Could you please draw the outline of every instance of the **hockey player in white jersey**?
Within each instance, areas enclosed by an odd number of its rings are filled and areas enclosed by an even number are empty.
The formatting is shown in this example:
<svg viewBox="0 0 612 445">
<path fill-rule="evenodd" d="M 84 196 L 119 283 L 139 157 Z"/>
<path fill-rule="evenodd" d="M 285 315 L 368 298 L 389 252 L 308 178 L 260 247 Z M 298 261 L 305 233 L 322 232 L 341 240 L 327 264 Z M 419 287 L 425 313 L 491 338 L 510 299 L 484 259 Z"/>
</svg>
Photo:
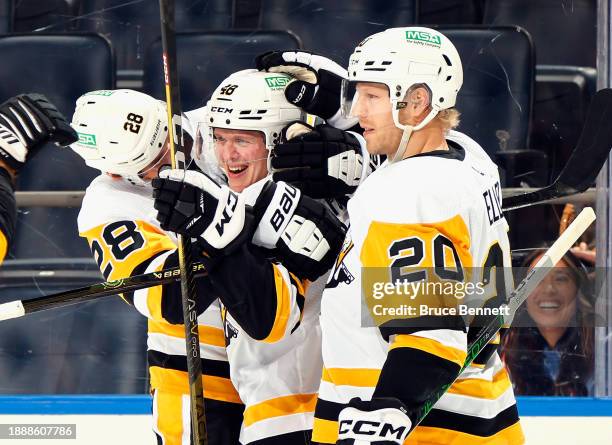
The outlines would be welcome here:
<svg viewBox="0 0 612 445">
<path fill-rule="evenodd" d="M 342 101 L 346 118 L 358 118 L 370 154 L 385 155 L 389 161 L 364 180 L 348 203 L 350 229 L 323 296 L 321 314 L 324 368 L 315 416 L 313 443 L 366 444 L 519 444 L 524 442 L 510 381 L 496 350 L 498 340 L 487 346 L 466 371 L 458 375 L 466 356 L 467 344 L 477 331 L 477 322 L 468 330 L 462 317 L 435 317 L 429 320 L 406 318 L 374 327 L 362 326 L 362 287 L 377 268 L 402 281 L 438 272 L 450 280 L 459 280 L 458 271 L 472 272 L 472 280 L 487 282 L 487 304 L 499 304 L 503 296 L 509 261 L 508 227 L 501 211 L 501 196 L 497 168 L 473 139 L 452 129 L 458 124 L 458 112 L 453 108 L 463 79 L 460 57 L 449 39 L 435 30 L 414 27 L 390 29 L 364 39 L 351 55 Z M 277 52 L 274 63 L 267 62 L 265 68 L 280 71 L 307 67 L 313 71 L 312 57 Z M 414 428 L 414 415 L 433 392 L 457 379 L 421 424 Z M 306 104 L 319 106 L 330 93 L 316 84 L 304 90 L 312 93 Z M 299 167 L 298 148 L 289 148 L 291 141 L 279 152 L 290 167 Z M 337 118 L 336 109 L 327 107 L 327 115 Z M 294 99 L 303 102 L 303 94 Z"/>
<path fill-rule="evenodd" d="M 79 235 L 86 238 L 103 275 L 110 280 L 159 270 L 177 265 L 176 236 L 161 229 L 155 217 L 150 180 L 156 176 L 159 167 L 169 162 L 166 104 L 142 93 L 130 90 L 106 90 L 87 93 L 78 99 L 72 123 L 80 140 L 71 146 L 92 167 L 102 172 L 87 189 L 78 219 Z M 177 285 L 166 285 L 124 293 L 122 298 L 148 318 L 147 354 L 153 403 L 153 429 L 160 444 L 190 445 L 189 394 L 184 334 L 180 289 Z M 197 279 L 199 303 L 205 311 L 198 317 L 207 426 L 210 444 L 237 443 L 242 417 L 243 405 L 231 382 L 219 305 L 211 302 L 214 298 L 205 281 Z"/>
<path fill-rule="evenodd" d="M 214 139 L 214 156 L 227 176 L 228 186 L 220 187 L 202 175 L 183 176 L 181 172 L 163 172 L 154 182 L 161 225 L 197 239 L 207 255 L 224 249 L 233 232 L 252 230 L 247 223 L 234 225 L 237 214 L 252 213 L 259 224 L 252 238 L 254 245 L 244 244 L 235 252 L 211 260 L 210 268 L 214 271 L 215 263 L 231 264 L 232 273 L 223 283 L 213 282 L 221 290 L 227 346 L 232 380 L 246 406 L 240 443 L 263 445 L 309 443 L 317 392 L 321 373 L 321 342 L 318 318 L 321 288 L 309 283 L 330 269 L 345 232 L 325 206 L 301 195 L 299 190 L 281 182 L 274 184 L 268 176 L 267 165 L 268 151 L 281 140 L 283 127 L 304 117 L 299 109 L 286 101 L 282 89 L 290 79 L 286 75 L 244 70 L 225 79 L 214 92 L 207 106 L 203 141 Z M 246 286 L 259 289 L 255 300 L 250 300 L 241 289 Z M 281 261 L 274 270 L 265 264 L 269 255 Z M 215 217 L 225 212 L 228 216 L 225 222 Z M 249 219 L 241 216 L 240 221 Z"/>
</svg>

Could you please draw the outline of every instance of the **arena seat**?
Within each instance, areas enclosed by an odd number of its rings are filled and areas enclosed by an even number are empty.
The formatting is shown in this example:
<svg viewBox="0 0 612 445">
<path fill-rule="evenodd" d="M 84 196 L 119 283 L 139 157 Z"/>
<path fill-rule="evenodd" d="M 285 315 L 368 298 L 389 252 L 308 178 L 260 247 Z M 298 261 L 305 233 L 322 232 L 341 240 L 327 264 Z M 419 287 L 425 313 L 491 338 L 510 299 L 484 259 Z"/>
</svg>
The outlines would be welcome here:
<svg viewBox="0 0 612 445">
<path fill-rule="evenodd" d="M 456 25 L 469 24 L 473 25 L 482 23 L 483 4 L 485 0 L 418 0 L 418 23 L 424 26 L 433 25 Z"/>
<path fill-rule="evenodd" d="M 591 99 L 596 90 L 596 79 L 597 73 L 594 68 L 551 65 L 537 65 L 536 70 L 535 97 L 531 142 L 531 148 L 543 151 L 548 155 L 549 163 L 550 181 L 558 175 L 578 141 Z"/>
<path fill-rule="evenodd" d="M 93 34 L 80 35 L 72 34 L 33 34 L 0 36 L 0 56 L 4 62 L 0 77 L 0 102 L 20 93 L 35 92 L 45 94 L 69 120 L 72 116 L 76 99 L 85 92 L 92 90 L 114 88 L 114 60 L 109 42 L 101 36 Z M 90 256 L 89 250 L 85 242 L 79 239 L 76 226 L 77 209 L 24 208 L 20 210 L 18 223 L 20 228 L 9 256 L 21 258 Z M 85 166 L 81 158 L 68 148 L 62 149 L 49 145 L 42 149 L 22 171 L 19 180 L 19 189 L 24 190 L 83 190 L 98 173 Z"/>
<path fill-rule="evenodd" d="M 81 15 L 78 26 L 79 30 L 96 32 L 106 36 L 113 44 L 117 51 L 117 65 L 120 70 L 142 68 L 144 53 L 153 41 L 160 36 L 160 21 L 159 2 L 155 0 L 150 0 L 142 2 L 127 2 L 123 0 L 82 0 Z M 226 29 L 231 25 L 232 9 L 232 0 L 176 0 L 175 21 L 177 31 L 187 31 L 217 29 Z"/>
<path fill-rule="evenodd" d="M 346 65 L 350 55 L 357 44 L 367 36 L 393 26 L 408 26 L 416 22 L 416 0 L 388 0 L 334 1 L 313 0 L 304 2 L 297 2 L 290 0 L 261 0 L 259 27 L 263 29 L 287 29 L 295 34 L 303 41 L 304 49 L 324 55 L 331 58 L 342 65 Z"/>
<path fill-rule="evenodd" d="M 9 32 L 12 30 L 13 12 L 13 0 L 0 0 L 0 34 L 4 34 Z"/>
<path fill-rule="evenodd" d="M 60 0 L 48 0 L 44 1 L 36 0 L 20 0 L 15 3 L 13 30 L 15 32 L 28 32 L 32 31 L 61 32 L 73 30 L 75 25 L 74 17 L 78 6 L 74 1 Z"/>
<path fill-rule="evenodd" d="M 596 53 L 597 0 L 574 0 L 570 1 L 550 0 L 486 0 L 483 23 L 491 25 L 517 25 L 527 30 L 532 36 L 535 44 L 537 64 L 551 64 L 595 67 Z"/>
<path fill-rule="evenodd" d="M 180 83 L 182 107 L 184 111 L 202 107 L 219 83 L 230 74 L 241 69 L 254 68 L 254 59 L 256 55 L 269 50 L 278 49 L 293 49 L 301 47 L 300 41 L 293 35 L 284 31 L 237 31 L 224 32 L 182 33 L 176 35 L 179 79 Z M 163 78 L 161 40 L 157 40 L 148 50 L 145 58 L 143 88 L 145 92 L 161 100 L 165 100 L 164 80 Z"/>
</svg>

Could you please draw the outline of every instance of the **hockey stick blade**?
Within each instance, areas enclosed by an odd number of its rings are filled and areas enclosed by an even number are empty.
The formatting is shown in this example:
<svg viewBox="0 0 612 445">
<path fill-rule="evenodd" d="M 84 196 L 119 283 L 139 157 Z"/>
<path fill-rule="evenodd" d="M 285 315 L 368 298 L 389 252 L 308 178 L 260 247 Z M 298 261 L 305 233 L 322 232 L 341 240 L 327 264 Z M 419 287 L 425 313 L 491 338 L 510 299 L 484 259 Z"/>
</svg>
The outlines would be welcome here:
<svg viewBox="0 0 612 445">
<path fill-rule="evenodd" d="M 612 128 L 610 124 L 612 117 L 612 89 L 607 88 L 597 92 L 592 99 L 578 143 L 560 174 L 553 183 L 539 190 L 532 192 L 508 197 L 503 200 L 503 210 L 507 211 L 541 203 L 548 200 L 567 196 L 585 191 L 593 182 L 608 158 L 612 144 Z"/>
<path fill-rule="evenodd" d="M 180 269 L 176 267 L 160 271 L 137 275 L 117 280 L 104 282 L 27 300 L 18 300 L 0 304 L 0 321 L 19 317 L 37 312 L 71 305 L 132 291 L 171 283 L 180 280 Z M 192 265 L 195 276 L 204 276 L 208 274 L 203 263 L 197 262 Z"/>
<path fill-rule="evenodd" d="M 490 341 L 494 339 L 498 331 L 505 325 L 511 322 L 518 308 L 535 288 L 544 278 L 550 270 L 567 252 L 587 229 L 595 219 L 595 214 L 592 208 L 586 207 L 545 253 L 527 275 L 511 293 L 507 298 L 509 310 L 507 316 L 501 315 L 494 318 L 489 324 L 482 328 L 472 343 L 468 345 L 467 357 L 459 375 L 468 367 Z M 430 396 L 418 412 L 414 425 L 418 425 L 427 415 L 438 401 L 453 383 L 444 386 Z"/>
</svg>

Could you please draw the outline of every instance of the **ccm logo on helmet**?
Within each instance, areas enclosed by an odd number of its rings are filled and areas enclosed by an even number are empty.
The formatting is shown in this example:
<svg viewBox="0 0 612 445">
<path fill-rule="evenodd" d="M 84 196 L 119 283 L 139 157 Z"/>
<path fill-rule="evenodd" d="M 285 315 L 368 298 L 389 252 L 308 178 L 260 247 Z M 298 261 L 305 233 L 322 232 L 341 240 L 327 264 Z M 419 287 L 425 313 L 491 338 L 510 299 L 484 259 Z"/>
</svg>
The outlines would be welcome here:
<svg viewBox="0 0 612 445">
<path fill-rule="evenodd" d="M 230 190 L 227 199 L 226 205 L 223 210 L 221 220 L 215 225 L 218 235 L 222 237 L 225 224 L 229 222 L 236 208 L 238 199 L 238 195 L 231 191 Z"/>
<path fill-rule="evenodd" d="M 297 195 L 297 189 L 285 183 L 285 187 L 278 206 L 270 219 L 270 222 L 275 231 L 279 231 L 283 224 L 289 212 L 294 205 L 294 201 Z"/>
<path fill-rule="evenodd" d="M 407 428 L 404 426 L 400 426 L 396 428 L 391 424 L 381 422 L 360 420 L 353 423 L 353 420 L 344 420 L 340 422 L 339 433 L 343 435 L 352 431 L 355 434 L 366 436 L 375 436 L 382 439 L 394 437 L 398 439 L 402 439 Z"/>
<path fill-rule="evenodd" d="M 212 108 L 211 106 L 211 112 L 226 113 L 232 113 L 234 109 L 222 107 L 217 107 L 213 106 Z"/>
</svg>

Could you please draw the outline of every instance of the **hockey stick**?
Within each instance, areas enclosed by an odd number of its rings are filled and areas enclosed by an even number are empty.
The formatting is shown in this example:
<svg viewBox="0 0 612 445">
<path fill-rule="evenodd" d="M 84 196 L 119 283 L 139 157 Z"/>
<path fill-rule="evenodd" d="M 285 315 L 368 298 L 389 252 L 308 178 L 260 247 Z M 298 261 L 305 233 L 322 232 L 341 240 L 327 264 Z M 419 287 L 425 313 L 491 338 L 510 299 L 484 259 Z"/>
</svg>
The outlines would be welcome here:
<svg viewBox="0 0 612 445">
<path fill-rule="evenodd" d="M 508 197 L 503 200 L 503 210 L 505 211 L 521 208 L 552 199 L 567 196 L 585 191 L 594 180 L 608 158 L 612 144 L 612 95 L 612 89 L 601 89 L 593 96 L 578 143 L 572 152 L 565 166 L 553 183 L 541 189 L 531 192 Z"/>
<path fill-rule="evenodd" d="M 200 352 L 200 346 L 196 305 L 196 291 L 195 278 L 192 267 L 191 248 L 191 242 L 189 238 L 178 235 L 178 254 L 181 279 L 181 289 L 185 335 L 189 384 L 192 444 L 197 445 L 208 445 L 205 415 Z M 161 36 L 163 51 L 163 63 L 168 120 L 169 137 L 172 156 L 172 168 L 186 169 L 187 154 L 183 145 L 183 132 L 182 125 L 179 81 L 177 69 L 177 60 L 174 16 L 175 12 L 174 0 L 159 0 L 161 25 Z"/>
<path fill-rule="evenodd" d="M 506 314 L 495 317 L 489 324 L 482 328 L 472 343 L 468 345 L 467 357 L 459 374 L 465 370 L 504 325 L 510 325 L 518 308 L 550 271 L 553 266 L 559 261 L 581 236 L 595 219 L 595 214 L 592 208 L 586 207 L 567 228 L 540 259 L 508 297 L 507 310 Z M 444 386 L 430 396 L 418 413 L 414 426 L 418 425 L 427 415 L 452 384 L 453 383 Z"/>
<path fill-rule="evenodd" d="M 180 280 L 180 267 L 163 270 L 111 281 L 103 282 L 79 288 L 27 300 L 18 300 L 0 304 L 0 321 L 16 318 L 37 312 L 71 305 L 83 302 L 90 301 L 109 296 L 170 283 Z M 195 276 L 206 276 L 207 272 L 203 263 L 195 262 L 191 265 Z"/>
</svg>

